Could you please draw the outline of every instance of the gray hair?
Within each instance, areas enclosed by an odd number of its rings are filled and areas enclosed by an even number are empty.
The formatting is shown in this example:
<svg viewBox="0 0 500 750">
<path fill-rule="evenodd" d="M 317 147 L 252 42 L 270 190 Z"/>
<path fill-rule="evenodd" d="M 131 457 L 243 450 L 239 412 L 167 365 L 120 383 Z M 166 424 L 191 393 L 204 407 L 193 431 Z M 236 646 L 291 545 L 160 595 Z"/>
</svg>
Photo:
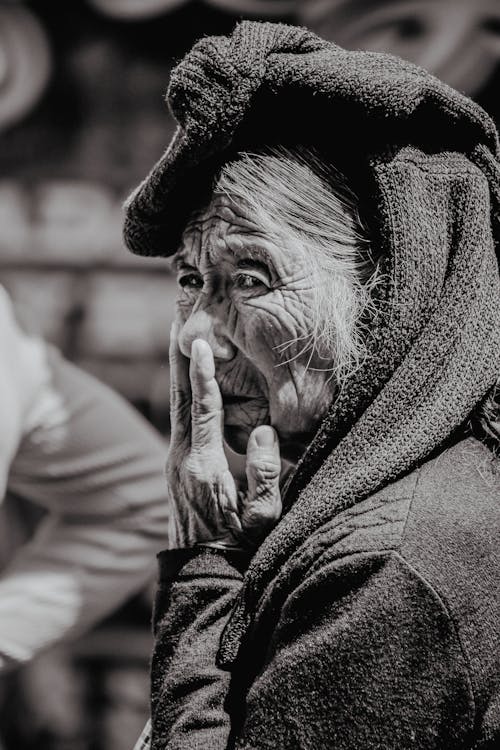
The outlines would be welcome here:
<svg viewBox="0 0 500 750">
<path fill-rule="evenodd" d="M 371 256 L 368 233 L 359 215 L 357 199 L 340 172 L 324 162 L 313 149 L 273 147 L 254 152 L 242 152 L 233 160 L 224 165 L 215 183 L 214 194 L 223 194 L 247 207 L 264 233 L 275 239 L 294 243 L 303 250 L 314 277 L 313 317 L 314 325 L 312 333 L 304 339 L 304 345 L 299 354 L 310 352 L 310 362 L 314 353 L 331 364 L 332 375 L 340 386 L 366 358 L 366 319 L 372 308 L 372 290 L 378 279 L 376 265 Z M 296 341 L 289 341 L 282 346 L 282 353 Z"/>
</svg>

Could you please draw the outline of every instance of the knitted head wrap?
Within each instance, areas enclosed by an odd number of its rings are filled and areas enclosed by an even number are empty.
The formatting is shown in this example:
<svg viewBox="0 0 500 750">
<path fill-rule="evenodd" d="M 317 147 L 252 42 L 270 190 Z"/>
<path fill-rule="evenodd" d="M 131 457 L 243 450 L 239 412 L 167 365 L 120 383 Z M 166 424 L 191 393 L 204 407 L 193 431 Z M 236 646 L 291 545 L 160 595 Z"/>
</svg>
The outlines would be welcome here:
<svg viewBox="0 0 500 750">
<path fill-rule="evenodd" d="M 480 107 L 419 68 L 386 54 L 346 51 L 301 28 L 245 21 L 229 36 L 200 40 L 172 74 L 168 100 L 179 127 L 166 153 L 128 201 L 124 239 L 135 253 L 169 255 L 175 250 L 192 203 L 209 185 L 217 165 L 234 150 L 253 142 L 314 140 L 327 151 L 338 143 L 361 166 L 361 191 L 370 219 L 372 241 L 383 251 L 385 284 L 380 291 L 379 316 L 369 337 L 370 355 L 334 403 L 297 468 L 285 499 L 286 514 L 256 553 L 250 565 L 239 600 L 226 629 L 220 649 L 220 664 L 227 665 L 235 660 L 241 640 L 251 631 L 253 612 L 266 600 L 278 612 L 292 581 L 304 575 L 318 549 L 327 544 L 331 521 L 336 513 L 375 492 L 414 467 L 442 445 L 464 421 L 497 378 L 500 367 L 500 287 L 495 245 L 500 236 L 500 171 L 497 133 L 491 120 Z"/>
</svg>

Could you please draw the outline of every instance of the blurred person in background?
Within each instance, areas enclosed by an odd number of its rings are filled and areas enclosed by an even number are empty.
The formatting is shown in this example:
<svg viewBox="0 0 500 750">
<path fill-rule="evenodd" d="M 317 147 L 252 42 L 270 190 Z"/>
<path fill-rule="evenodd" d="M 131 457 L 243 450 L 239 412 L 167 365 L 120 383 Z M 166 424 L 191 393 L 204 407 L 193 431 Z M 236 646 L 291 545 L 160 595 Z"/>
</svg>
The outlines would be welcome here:
<svg viewBox="0 0 500 750">
<path fill-rule="evenodd" d="M 499 462 L 500 282 L 496 250 L 500 236 L 500 172 L 498 136 L 492 120 L 479 106 L 421 69 L 390 55 L 345 51 L 304 29 L 282 25 L 242 22 L 230 36 L 204 37 L 172 72 L 167 100 L 179 126 L 170 146 L 128 203 L 124 235 L 130 250 L 146 256 L 173 255 L 179 283 L 176 320 L 171 333 L 171 443 L 166 473 L 175 522 L 175 547 L 160 554 L 151 686 L 152 719 L 138 745 L 158 750 L 249 748 L 491 750 L 500 744 L 500 466 Z"/>
<path fill-rule="evenodd" d="M 116 85 L 125 64 L 110 39 L 102 55 L 93 55 L 102 33 L 80 1 L 51 13 L 50 3 L 0 2 L 0 282 L 9 294 L 1 293 L 2 386 L 0 412 L 3 419 L 0 527 L 0 735 L 7 749 L 93 750 L 123 747 L 122 737 L 137 736 L 147 713 L 151 564 L 155 549 L 163 546 L 168 520 L 163 473 L 166 442 L 125 402 L 126 398 L 153 421 L 156 416 L 150 397 L 153 373 L 162 374 L 155 332 L 139 330 L 138 298 L 151 298 L 152 276 L 113 262 L 113 252 L 120 247 L 121 182 L 134 161 L 115 147 L 124 140 L 99 102 L 99 94 Z M 111 96 L 110 110 L 119 110 L 115 120 L 137 132 Z M 156 294 L 157 310 L 168 316 L 168 300 Z M 123 395 L 124 399 L 83 372 L 88 370 Z M 140 115 L 150 141 L 150 113 Z M 148 64 L 140 68 L 141 83 L 148 78 Z M 158 314 L 157 330 L 167 329 Z M 94 95 L 86 95 L 86 81 Z"/>
<path fill-rule="evenodd" d="M 19 550 L 0 577 L 0 669 L 5 670 L 27 661 L 48 647 L 84 632 L 138 590 L 150 579 L 154 553 L 164 545 L 170 519 L 164 479 L 165 442 L 145 420 L 112 390 L 66 361 L 55 348 L 23 332 L 16 322 L 9 297 L 0 286 L 0 410 L 2 429 L 0 452 L 1 496 L 7 491 L 37 504 L 47 512 L 32 539 Z"/>
</svg>

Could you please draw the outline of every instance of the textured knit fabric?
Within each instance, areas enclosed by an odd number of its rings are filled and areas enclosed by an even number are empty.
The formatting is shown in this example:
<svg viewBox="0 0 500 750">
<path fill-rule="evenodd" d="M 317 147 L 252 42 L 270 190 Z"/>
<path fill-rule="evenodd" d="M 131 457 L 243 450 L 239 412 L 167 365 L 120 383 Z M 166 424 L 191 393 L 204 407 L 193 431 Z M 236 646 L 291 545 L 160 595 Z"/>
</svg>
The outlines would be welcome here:
<svg viewBox="0 0 500 750">
<path fill-rule="evenodd" d="M 222 632 L 242 584 L 241 573 L 228 558 L 213 551 L 169 552 L 160 555 L 160 581 L 155 610 L 155 647 L 152 665 L 152 750 L 374 750 L 496 750 L 500 743 L 500 488 L 500 466 L 486 447 L 471 438 L 452 446 L 405 477 L 337 515 L 309 539 L 307 554 L 295 555 L 281 568 L 280 582 L 288 591 L 283 606 L 275 607 L 273 587 L 268 590 L 255 614 L 252 630 L 230 672 L 217 669 L 215 658 Z"/>
</svg>

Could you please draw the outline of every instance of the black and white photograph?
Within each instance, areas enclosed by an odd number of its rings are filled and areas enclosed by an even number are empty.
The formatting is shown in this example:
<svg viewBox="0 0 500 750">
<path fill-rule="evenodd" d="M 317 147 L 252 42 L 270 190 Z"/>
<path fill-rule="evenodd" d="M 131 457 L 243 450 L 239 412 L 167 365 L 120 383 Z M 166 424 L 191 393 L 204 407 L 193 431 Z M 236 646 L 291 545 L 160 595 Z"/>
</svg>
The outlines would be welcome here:
<svg viewBox="0 0 500 750">
<path fill-rule="evenodd" d="M 500 0 L 0 0 L 0 750 L 500 750 Z"/>
</svg>

